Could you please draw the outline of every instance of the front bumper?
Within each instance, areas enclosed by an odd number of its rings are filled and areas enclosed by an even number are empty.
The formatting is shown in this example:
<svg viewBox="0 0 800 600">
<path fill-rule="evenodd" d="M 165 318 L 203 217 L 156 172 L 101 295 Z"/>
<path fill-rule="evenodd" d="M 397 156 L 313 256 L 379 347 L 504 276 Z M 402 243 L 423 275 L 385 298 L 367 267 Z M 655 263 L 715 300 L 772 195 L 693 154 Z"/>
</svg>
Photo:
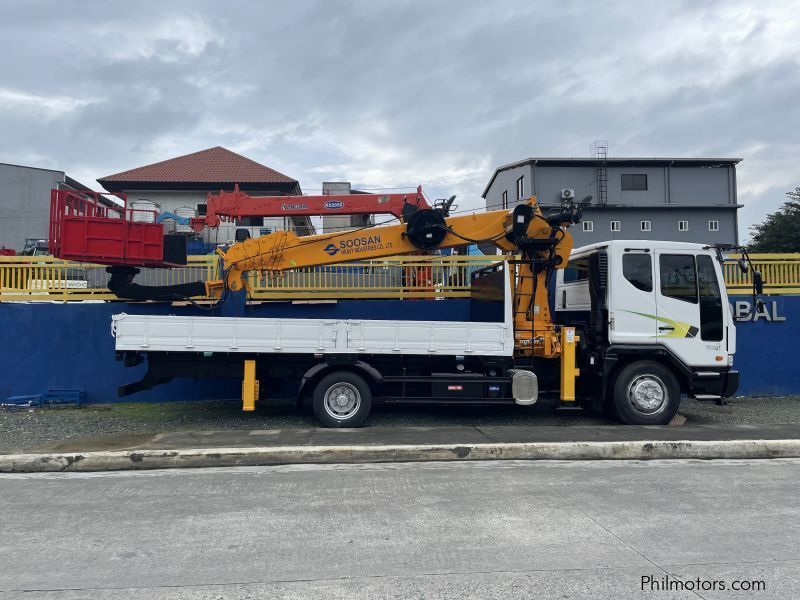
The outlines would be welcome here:
<svg viewBox="0 0 800 600">
<path fill-rule="evenodd" d="M 735 370 L 729 370 L 725 375 L 725 384 L 722 396 L 724 397 L 728 397 L 732 396 L 738 391 L 740 378 L 739 376 L 739 372 Z"/>
</svg>

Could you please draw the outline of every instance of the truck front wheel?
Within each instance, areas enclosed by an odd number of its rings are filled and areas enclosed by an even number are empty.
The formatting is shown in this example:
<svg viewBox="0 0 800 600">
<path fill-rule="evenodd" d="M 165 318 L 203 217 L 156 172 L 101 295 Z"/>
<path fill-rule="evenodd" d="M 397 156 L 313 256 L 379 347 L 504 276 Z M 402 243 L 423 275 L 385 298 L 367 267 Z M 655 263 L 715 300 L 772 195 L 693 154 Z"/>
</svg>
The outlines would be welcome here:
<svg viewBox="0 0 800 600">
<path fill-rule="evenodd" d="M 321 378 L 314 389 L 313 400 L 313 406 L 315 414 L 324 427 L 340 428 L 357 427 L 361 426 L 371 411 L 372 397 L 371 391 L 367 383 L 359 376 L 346 370 L 329 374 Z"/>
<path fill-rule="evenodd" d="M 635 425 L 664 425 L 669 423 L 677 411 L 680 403 L 681 393 L 678 381 L 674 374 L 663 364 L 653 361 L 638 361 L 624 366 L 617 376 L 613 388 L 613 405 L 617 418 L 624 423 Z"/>
</svg>

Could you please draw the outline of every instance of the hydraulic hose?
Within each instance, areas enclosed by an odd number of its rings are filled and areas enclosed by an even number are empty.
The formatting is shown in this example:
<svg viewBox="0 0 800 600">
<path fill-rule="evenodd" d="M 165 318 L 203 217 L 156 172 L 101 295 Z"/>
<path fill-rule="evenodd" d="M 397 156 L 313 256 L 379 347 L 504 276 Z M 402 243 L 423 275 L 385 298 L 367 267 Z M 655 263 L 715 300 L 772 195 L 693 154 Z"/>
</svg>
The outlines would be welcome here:
<svg viewBox="0 0 800 600">
<path fill-rule="evenodd" d="M 143 301 L 149 300 L 156 301 L 175 301 L 186 300 L 196 296 L 206 296 L 206 283 L 201 281 L 163 286 L 149 286 L 133 283 L 133 279 L 139 270 L 135 268 L 125 267 L 107 267 L 107 271 L 110 275 L 107 285 L 108 289 L 120 299 Z"/>
</svg>

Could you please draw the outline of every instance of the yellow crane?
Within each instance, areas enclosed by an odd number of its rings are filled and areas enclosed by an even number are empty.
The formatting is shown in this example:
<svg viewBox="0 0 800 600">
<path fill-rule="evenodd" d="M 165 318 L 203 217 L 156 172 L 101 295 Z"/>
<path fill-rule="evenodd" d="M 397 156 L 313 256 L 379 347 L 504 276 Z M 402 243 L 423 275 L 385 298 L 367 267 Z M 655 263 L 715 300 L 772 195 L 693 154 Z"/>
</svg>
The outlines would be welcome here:
<svg viewBox="0 0 800 600">
<path fill-rule="evenodd" d="M 521 255 L 520 261 L 512 261 L 513 269 L 509 269 L 514 297 L 515 352 L 521 356 L 530 355 L 547 358 L 557 357 L 561 352 L 561 331 L 552 323 L 548 301 L 548 287 L 553 270 L 565 268 L 573 243 L 567 228 L 581 218 L 581 208 L 573 203 L 565 204 L 555 214 L 543 215 L 535 196 L 511 210 L 448 216 L 449 205 L 436 209 L 419 210 L 403 222 L 345 232 L 300 237 L 289 231 L 280 231 L 257 238 L 248 238 L 234 244 L 226 250 L 217 250 L 223 259 L 224 280 L 206 282 L 207 295 L 220 297 L 226 289 L 235 292 L 249 288 L 246 275 L 250 271 L 261 271 L 273 274 L 296 268 L 329 265 L 345 262 L 416 253 L 460 246 L 466 243 L 490 243 L 503 251 Z"/>
</svg>

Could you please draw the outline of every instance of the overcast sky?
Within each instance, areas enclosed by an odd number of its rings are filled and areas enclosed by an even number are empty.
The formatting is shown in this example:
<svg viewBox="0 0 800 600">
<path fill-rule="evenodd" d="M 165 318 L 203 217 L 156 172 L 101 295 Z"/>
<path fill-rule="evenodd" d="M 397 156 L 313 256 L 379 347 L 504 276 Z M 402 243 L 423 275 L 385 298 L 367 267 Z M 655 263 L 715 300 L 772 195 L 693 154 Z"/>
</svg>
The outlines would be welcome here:
<svg viewBox="0 0 800 600">
<path fill-rule="evenodd" d="M 367 188 L 425 185 L 432 197 L 458 194 L 460 208 L 481 206 L 480 194 L 496 166 L 530 156 L 588 156 L 592 140 L 609 140 L 611 156 L 743 157 L 737 176 L 745 226 L 782 204 L 785 192 L 800 185 L 800 10 L 796 1 L 540 2 L 530 1 L 361 1 L 147 2 L 0 0 L 0 162 L 56 168 L 91 186 L 98 177 L 220 144 L 298 179 L 306 192 L 318 191 L 323 180 L 347 180 Z"/>
</svg>

